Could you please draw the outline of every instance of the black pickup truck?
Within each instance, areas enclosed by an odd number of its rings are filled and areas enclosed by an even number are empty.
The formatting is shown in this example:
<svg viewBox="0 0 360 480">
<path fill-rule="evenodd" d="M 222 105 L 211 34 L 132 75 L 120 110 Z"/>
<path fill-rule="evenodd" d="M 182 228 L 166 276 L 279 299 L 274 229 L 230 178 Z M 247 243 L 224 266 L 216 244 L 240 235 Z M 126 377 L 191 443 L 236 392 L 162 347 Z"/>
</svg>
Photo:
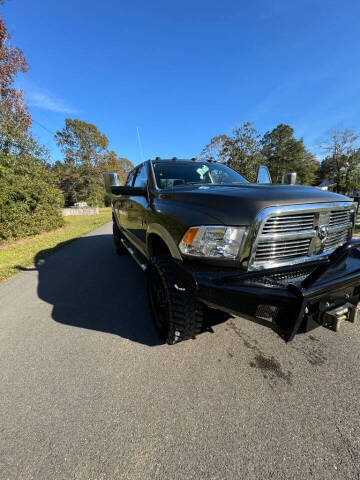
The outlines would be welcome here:
<svg viewBox="0 0 360 480">
<path fill-rule="evenodd" d="M 129 173 L 125 185 L 121 187 L 117 174 L 112 172 L 105 174 L 105 186 L 114 196 L 112 205 L 114 242 L 118 254 L 130 253 L 147 275 L 149 299 L 154 322 L 163 340 L 171 344 L 194 337 L 204 329 L 204 317 L 209 308 L 236 315 L 242 314 L 277 331 L 285 341 L 292 340 L 297 333 L 305 332 L 322 325 L 337 331 L 342 321 L 357 321 L 360 289 L 360 261 L 359 242 L 352 239 L 356 209 L 355 204 L 347 197 L 315 188 L 295 185 L 270 185 L 266 167 L 261 167 L 257 184 L 251 184 L 241 175 L 223 164 L 196 160 L 162 160 L 157 158 L 142 163 Z"/>
</svg>

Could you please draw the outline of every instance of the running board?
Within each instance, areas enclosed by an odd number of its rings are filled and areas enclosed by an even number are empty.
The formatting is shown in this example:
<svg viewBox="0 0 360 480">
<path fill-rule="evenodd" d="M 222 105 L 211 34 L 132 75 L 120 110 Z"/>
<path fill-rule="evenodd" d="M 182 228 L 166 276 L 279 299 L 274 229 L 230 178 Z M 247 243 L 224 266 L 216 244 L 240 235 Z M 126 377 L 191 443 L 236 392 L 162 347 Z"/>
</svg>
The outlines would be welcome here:
<svg viewBox="0 0 360 480">
<path fill-rule="evenodd" d="M 128 245 L 126 241 L 122 238 L 121 237 L 121 242 L 122 242 L 124 246 L 133 258 L 143 271 L 146 271 L 147 267 L 147 266 L 145 263 L 144 264 L 140 258 L 138 258 L 136 251 Z"/>
</svg>

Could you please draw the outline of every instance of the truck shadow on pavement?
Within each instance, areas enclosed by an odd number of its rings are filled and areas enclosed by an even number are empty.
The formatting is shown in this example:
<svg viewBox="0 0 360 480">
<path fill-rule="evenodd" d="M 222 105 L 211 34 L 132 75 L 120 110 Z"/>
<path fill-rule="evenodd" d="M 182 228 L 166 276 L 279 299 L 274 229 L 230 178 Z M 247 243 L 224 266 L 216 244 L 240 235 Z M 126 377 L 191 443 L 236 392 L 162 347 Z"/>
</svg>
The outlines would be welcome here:
<svg viewBox="0 0 360 480">
<path fill-rule="evenodd" d="M 156 346 L 162 344 L 153 325 L 148 306 L 144 274 L 129 256 L 120 257 L 116 255 L 112 240 L 112 235 L 91 235 L 80 238 L 70 243 L 60 244 L 55 248 L 66 247 L 47 257 L 52 251 L 47 250 L 39 251 L 34 260 L 35 268 L 22 270 L 38 270 L 38 296 L 44 301 L 53 305 L 52 318 L 58 322 L 76 327 L 114 334 L 133 341 L 150 346 Z"/>
</svg>

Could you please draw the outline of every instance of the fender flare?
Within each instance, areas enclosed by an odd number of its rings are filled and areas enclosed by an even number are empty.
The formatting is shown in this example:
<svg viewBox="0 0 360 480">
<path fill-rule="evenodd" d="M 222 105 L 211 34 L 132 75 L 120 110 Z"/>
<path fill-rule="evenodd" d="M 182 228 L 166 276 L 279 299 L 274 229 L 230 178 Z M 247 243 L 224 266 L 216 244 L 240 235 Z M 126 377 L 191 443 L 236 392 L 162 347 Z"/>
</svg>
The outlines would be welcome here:
<svg viewBox="0 0 360 480">
<path fill-rule="evenodd" d="M 146 242 L 148 246 L 148 239 L 151 234 L 155 234 L 159 236 L 163 240 L 167 246 L 171 254 L 172 258 L 183 261 L 180 251 L 177 245 L 172 236 L 165 227 L 160 224 L 154 223 L 148 227 L 146 234 Z"/>
</svg>

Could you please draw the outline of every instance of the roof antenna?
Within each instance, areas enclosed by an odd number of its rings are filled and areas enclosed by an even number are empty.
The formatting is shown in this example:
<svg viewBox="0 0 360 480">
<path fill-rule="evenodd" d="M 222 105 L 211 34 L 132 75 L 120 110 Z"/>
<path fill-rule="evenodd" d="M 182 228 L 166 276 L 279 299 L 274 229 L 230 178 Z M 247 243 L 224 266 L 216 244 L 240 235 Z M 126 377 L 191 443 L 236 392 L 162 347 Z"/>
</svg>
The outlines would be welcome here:
<svg viewBox="0 0 360 480">
<path fill-rule="evenodd" d="M 145 161 L 144 160 L 143 150 L 142 147 L 140 138 L 139 127 L 136 127 L 138 140 L 138 144 L 140 153 L 141 162 Z"/>
</svg>

